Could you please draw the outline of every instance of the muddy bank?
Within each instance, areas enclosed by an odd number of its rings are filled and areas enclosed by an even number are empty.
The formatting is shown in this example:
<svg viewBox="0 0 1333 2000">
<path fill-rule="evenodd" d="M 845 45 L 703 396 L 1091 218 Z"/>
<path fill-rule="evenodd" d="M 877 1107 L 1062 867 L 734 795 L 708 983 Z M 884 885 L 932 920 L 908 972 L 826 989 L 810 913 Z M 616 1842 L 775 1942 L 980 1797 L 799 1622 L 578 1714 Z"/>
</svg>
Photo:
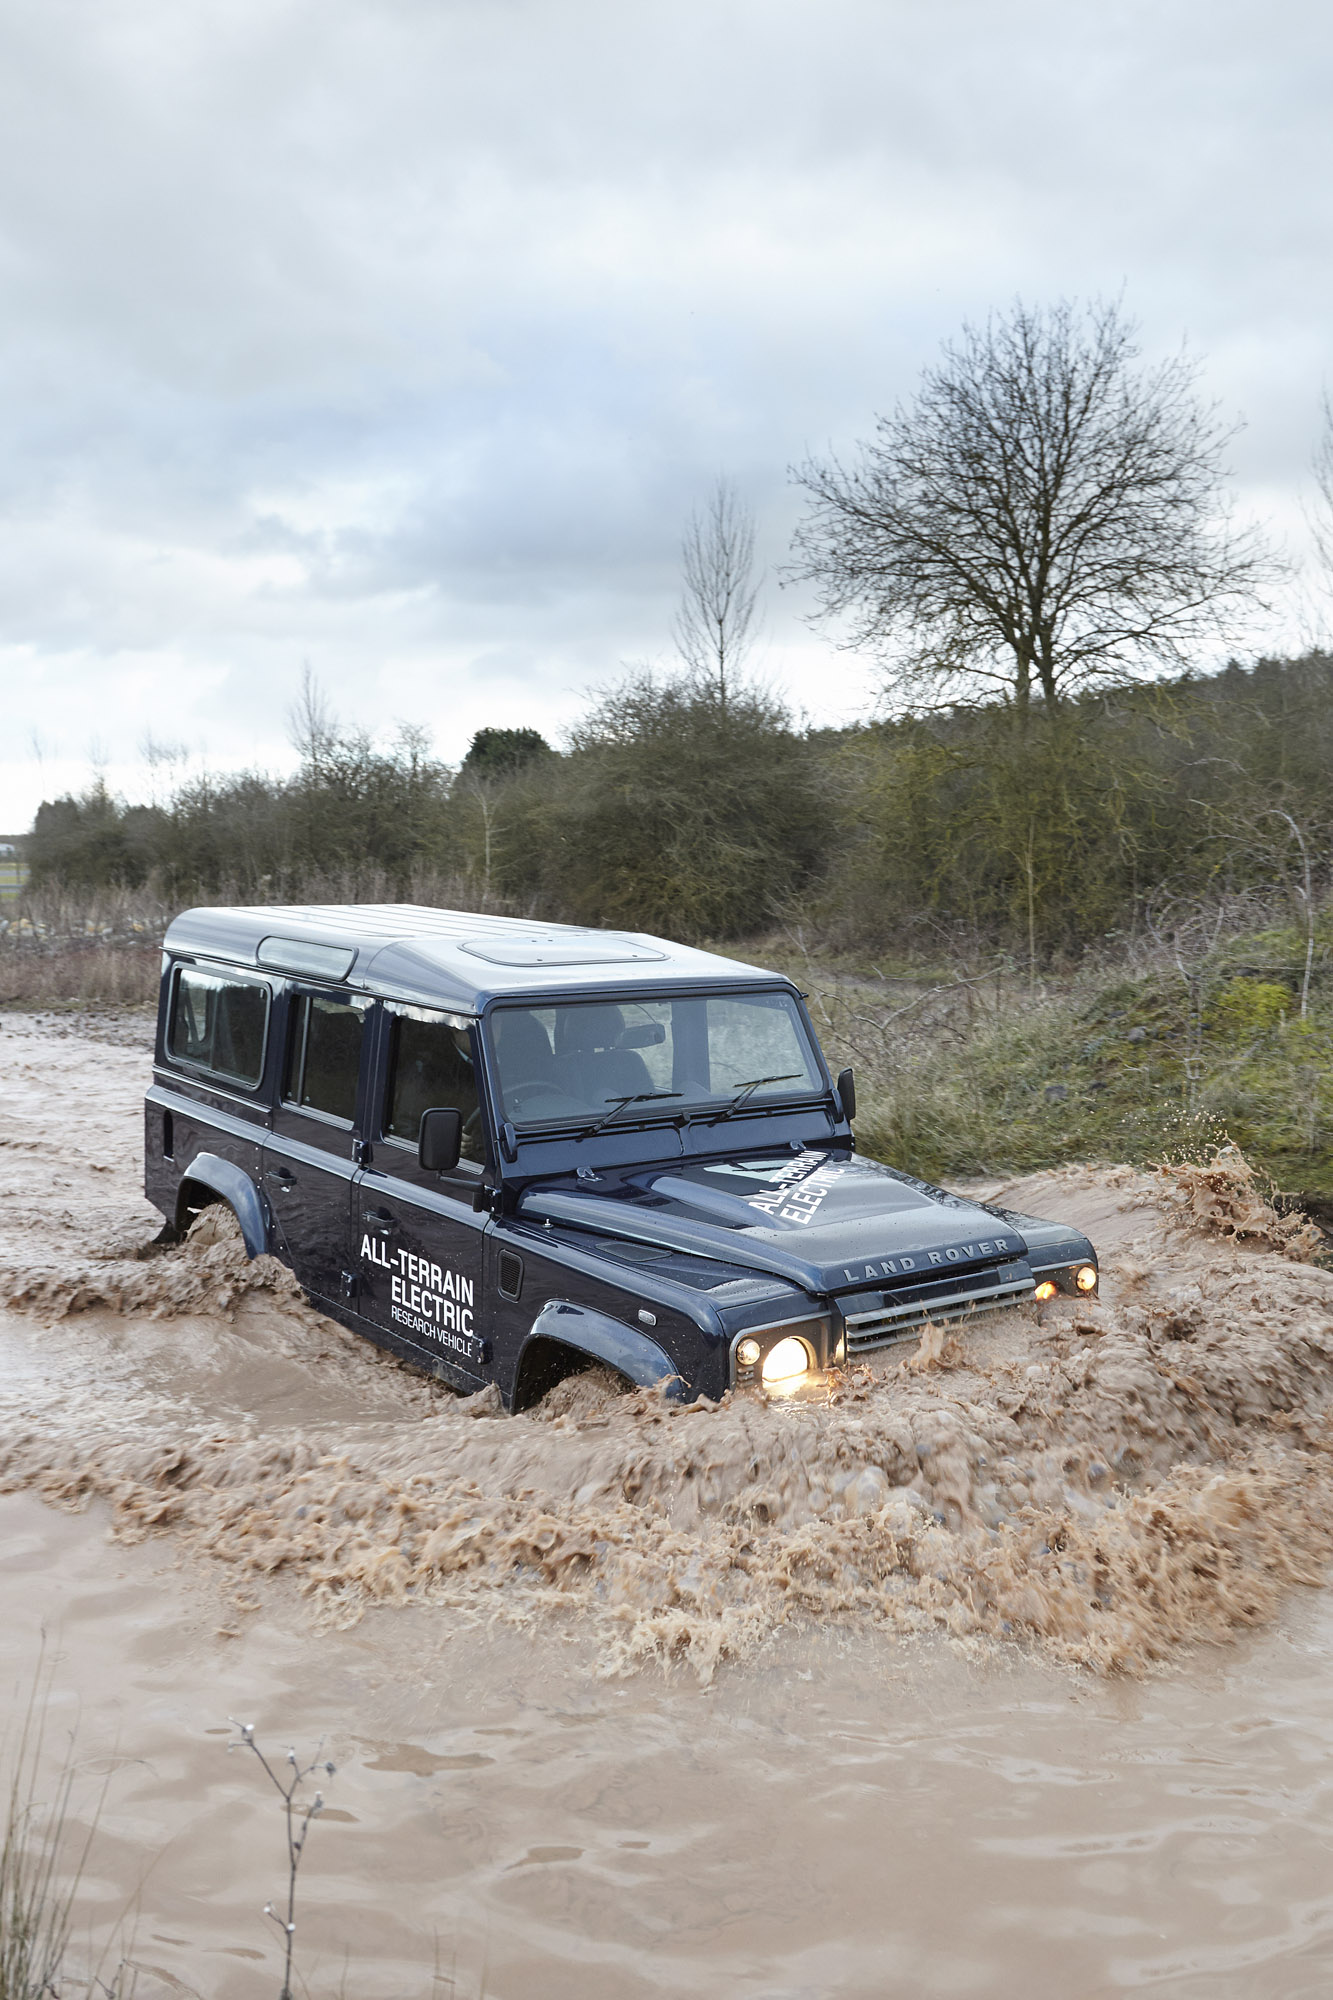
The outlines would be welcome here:
<svg viewBox="0 0 1333 2000">
<path fill-rule="evenodd" d="M 1333 1274 L 1302 1261 L 1311 1241 L 1266 1208 L 1233 1160 L 1204 1178 L 1071 1169 L 1009 1186 L 1007 1203 L 1073 1220 L 1099 1244 L 1107 1276 L 1103 1303 L 1032 1306 L 851 1373 L 816 1399 L 674 1409 L 592 1373 L 560 1386 L 535 1413 L 509 1420 L 426 1381 L 310 1312 L 275 1263 L 248 1264 L 236 1240 L 210 1224 L 177 1249 L 150 1248 L 160 1220 L 136 1194 L 144 1055 L 10 1016 L 0 1040 L 0 1484 L 70 1508 L 103 1501 L 122 1540 L 160 1534 L 226 1568 L 238 1619 L 262 1606 L 274 1579 L 291 1581 L 322 1621 L 347 1625 L 375 1606 L 580 1631 L 606 1673 L 649 1659 L 683 1657 L 705 1679 L 724 1661 L 750 1657 L 781 1628 L 945 1634 L 979 1642 L 1026 1645 L 1103 1670 L 1137 1671 L 1185 1642 L 1221 1638 L 1270 1617 L 1292 1583 L 1319 1583 L 1333 1550 Z"/>
</svg>

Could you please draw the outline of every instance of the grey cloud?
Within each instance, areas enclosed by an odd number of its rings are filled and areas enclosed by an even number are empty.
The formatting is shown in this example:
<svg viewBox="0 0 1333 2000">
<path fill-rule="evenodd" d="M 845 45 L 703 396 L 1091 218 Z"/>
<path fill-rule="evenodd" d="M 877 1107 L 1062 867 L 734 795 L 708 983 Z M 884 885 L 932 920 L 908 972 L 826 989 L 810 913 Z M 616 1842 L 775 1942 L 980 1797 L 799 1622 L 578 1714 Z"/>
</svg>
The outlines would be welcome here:
<svg viewBox="0 0 1333 2000">
<path fill-rule="evenodd" d="M 214 0 L 182 10 L 158 0 L 51 1 L 0 23 L 0 669 L 18 725 L 85 739 L 88 708 L 126 770 L 138 735 L 164 712 L 223 762 L 285 755 L 277 689 L 311 656 L 343 711 L 366 723 L 419 707 L 454 756 L 480 720 L 560 719 L 623 659 L 665 655 L 682 519 L 717 470 L 730 472 L 758 507 L 765 557 L 779 560 L 796 510 L 787 464 L 861 435 L 962 321 L 1023 295 L 1125 291 L 1152 354 L 1191 336 L 1209 392 L 1249 418 L 1233 454 L 1244 503 L 1295 521 L 1328 354 L 1330 185 L 1324 163 L 1330 52 L 1322 10 L 1295 2 L 1070 7 L 1065 0 L 825 0 L 657 0 L 635 7 L 584 0 Z M 796 596 L 769 594 L 770 670 L 819 717 L 869 699 L 870 664 L 840 660 L 818 675 Z M 5 782 L 31 800 L 37 774 L 18 759 Z"/>
</svg>

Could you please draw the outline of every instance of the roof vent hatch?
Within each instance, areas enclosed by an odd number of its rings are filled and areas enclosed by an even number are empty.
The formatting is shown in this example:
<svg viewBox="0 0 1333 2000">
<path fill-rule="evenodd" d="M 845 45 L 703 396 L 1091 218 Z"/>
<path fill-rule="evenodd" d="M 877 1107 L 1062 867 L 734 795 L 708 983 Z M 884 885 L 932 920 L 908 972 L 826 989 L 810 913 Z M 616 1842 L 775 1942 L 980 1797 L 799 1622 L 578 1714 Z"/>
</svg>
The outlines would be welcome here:
<svg viewBox="0 0 1333 2000">
<path fill-rule="evenodd" d="M 573 935 L 567 932 L 511 938 L 491 937 L 464 943 L 458 949 L 488 963 L 510 967 L 560 967 L 662 961 L 665 953 L 629 939 L 591 932 Z"/>
</svg>

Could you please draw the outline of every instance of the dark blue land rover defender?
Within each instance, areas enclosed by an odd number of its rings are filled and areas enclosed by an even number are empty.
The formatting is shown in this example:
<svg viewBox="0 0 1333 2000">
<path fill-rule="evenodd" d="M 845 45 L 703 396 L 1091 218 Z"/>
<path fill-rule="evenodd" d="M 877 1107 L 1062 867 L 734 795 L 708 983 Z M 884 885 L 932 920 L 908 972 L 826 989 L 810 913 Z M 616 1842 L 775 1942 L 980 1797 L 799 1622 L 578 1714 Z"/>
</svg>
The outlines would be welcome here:
<svg viewBox="0 0 1333 2000">
<path fill-rule="evenodd" d="M 146 1101 L 146 1193 L 178 1232 L 208 1203 L 230 1205 L 250 1253 L 278 1256 L 320 1310 L 465 1391 L 496 1383 L 506 1408 L 525 1407 L 568 1372 L 595 1361 L 677 1399 L 716 1398 L 733 1386 L 791 1387 L 920 1329 L 1037 1296 L 1094 1292 L 1097 1259 L 1078 1231 L 965 1200 L 854 1154 L 852 1072 L 831 1078 L 798 991 L 782 976 L 654 938 L 406 906 L 196 908 L 167 931 L 153 1082 Z"/>
</svg>

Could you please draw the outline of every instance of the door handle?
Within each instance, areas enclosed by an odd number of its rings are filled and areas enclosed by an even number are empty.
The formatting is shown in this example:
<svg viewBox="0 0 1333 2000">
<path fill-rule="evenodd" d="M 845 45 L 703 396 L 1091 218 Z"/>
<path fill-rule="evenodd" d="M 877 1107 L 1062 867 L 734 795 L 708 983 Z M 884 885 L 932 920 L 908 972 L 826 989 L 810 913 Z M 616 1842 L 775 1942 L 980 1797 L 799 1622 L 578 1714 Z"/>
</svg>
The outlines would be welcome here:
<svg viewBox="0 0 1333 2000">
<path fill-rule="evenodd" d="M 275 1168 L 267 1171 L 264 1178 L 282 1188 L 289 1188 L 295 1185 L 296 1177 L 285 1168 Z"/>
<path fill-rule="evenodd" d="M 365 1218 L 379 1235 L 387 1235 L 398 1231 L 401 1227 L 399 1219 L 387 1211 L 373 1209 L 365 1211 Z"/>
</svg>

